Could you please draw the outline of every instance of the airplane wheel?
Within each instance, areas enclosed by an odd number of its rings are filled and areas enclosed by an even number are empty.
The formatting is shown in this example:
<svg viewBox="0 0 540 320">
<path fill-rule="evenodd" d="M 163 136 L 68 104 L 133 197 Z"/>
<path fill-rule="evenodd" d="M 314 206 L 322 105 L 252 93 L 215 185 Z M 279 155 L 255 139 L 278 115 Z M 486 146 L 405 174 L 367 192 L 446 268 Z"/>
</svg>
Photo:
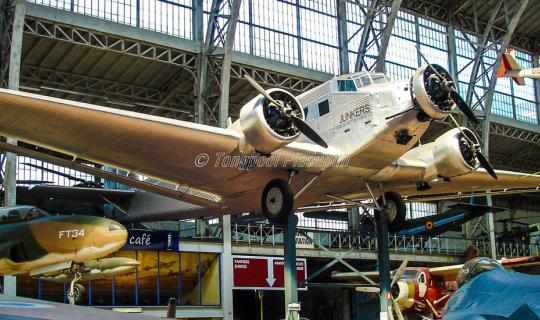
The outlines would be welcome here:
<svg viewBox="0 0 540 320">
<path fill-rule="evenodd" d="M 274 179 L 267 184 L 262 193 L 261 204 L 264 215 L 270 222 L 282 224 L 286 222 L 288 215 L 292 212 L 294 201 L 294 195 L 288 183 L 282 179 Z"/>
<path fill-rule="evenodd" d="M 75 303 L 77 303 L 81 301 L 82 297 L 85 293 L 86 291 L 84 286 L 80 284 L 76 284 L 74 285 L 73 296 Z M 70 289 L 68 289 L 68 291 L 67 293 L 69 297 L 70 293 Z"/>
<path fill-rule="evenodd" d="M 402 198 L 398 193 L 394 192 L 387 192 L 384 194 L 387 205 L 388 213 L 388 230 L 392 232 L 400 230 L 402 227 L 406 217 L 406 207 L 404 202 Z M 381 196 L 378 200 L 378 203 L 382 206 L 383 204 L 383 200 Z M 375 218 L 378 220 L 379 211 L 375 209 Z"/>
</svg>

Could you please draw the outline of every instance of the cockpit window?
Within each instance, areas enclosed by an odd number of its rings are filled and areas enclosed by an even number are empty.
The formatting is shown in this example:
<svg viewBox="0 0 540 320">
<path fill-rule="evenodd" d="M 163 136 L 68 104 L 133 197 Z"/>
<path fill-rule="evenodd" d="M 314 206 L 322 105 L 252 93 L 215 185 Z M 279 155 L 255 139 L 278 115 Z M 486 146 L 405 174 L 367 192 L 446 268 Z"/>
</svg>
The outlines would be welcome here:
<svg viewBox="0 0 540 320">
<path fill-rule="evenodd" d="M 360 78 L 360 80 L 363 86 L 367 86 L 371 84 L 371 80 L 368 74 L 365 75 Z"/>
<path fill-rule="evenodd" d="M 355 84 L 353 80 L 347 79 L 349 80 L 337 80 L 338 84 L 338 88 L 339 92 L 353 92 L 357 91 L 356 88 Z"/>
<path fill-rule="evenodd" d="M 423 272 L 419 275 L 418 280 L 419 283 L 423 283 L 425 284 L 426 282 L 426 278 L 424 273 Z"/>
<path fill-rule="evenodd" d="M 38 208 L 30 206 L 19 206 L 15 208 L 8 208 L 8 210 L 4 210 L 0 211 L 0 221 L 9 221 L 30 220 L 42 217 L 49 216 L 48 213 Z"/>
<path fill-rule="evenodd" d="M 476 276 L 484 272 L 491 270 L 495 268 L 503 268 L 496 260 L 484 257 L 475 258 L 470 260 L 464 264 L 458 274 L 457 278 L 457 282 L 460 287 Z"/>
<path fill-rule="evenodd" d="M 372 83 L 376 84 L 377 83 L 385 83 L 386 81 L 386 77 L 384 75 L 380 74 L 373 74 L 375 75 L 371 75 L 371 77 Z"/>
</svg>

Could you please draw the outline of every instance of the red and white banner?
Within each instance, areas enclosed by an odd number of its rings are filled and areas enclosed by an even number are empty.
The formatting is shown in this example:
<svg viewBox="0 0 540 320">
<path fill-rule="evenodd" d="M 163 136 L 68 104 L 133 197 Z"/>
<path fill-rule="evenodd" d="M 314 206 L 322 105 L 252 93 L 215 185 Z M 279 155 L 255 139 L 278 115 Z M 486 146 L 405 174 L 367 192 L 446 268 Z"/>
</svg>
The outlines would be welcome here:
<svg viewBox="0 0 540 320">
<path fill-rule="evenodd" d="M 233 255 L 233 289 L 265 290 L 283 290 L 284 286 L 284 259 L 280 257 L 250 256 L 239 256 Z M 307 264 L 306 259 L 300 258 L 296 260 L 297 282 L 304 281 L 307 277 Z M 307 290 L 307 288 L 298 288 L 302 290 Z"/>
</svg>

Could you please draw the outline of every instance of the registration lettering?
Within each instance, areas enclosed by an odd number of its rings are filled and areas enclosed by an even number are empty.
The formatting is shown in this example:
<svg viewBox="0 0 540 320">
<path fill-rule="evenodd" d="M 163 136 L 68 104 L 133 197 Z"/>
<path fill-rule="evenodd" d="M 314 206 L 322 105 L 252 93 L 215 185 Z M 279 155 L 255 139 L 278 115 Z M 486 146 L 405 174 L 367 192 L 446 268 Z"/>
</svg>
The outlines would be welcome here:
<svg viewBox="0 0 540 320">
<path fill-rule="evenodd" d="M 85 234 L 85 230 L 84 228 L 82 229 L 64 230 L 60 230 L 58 234 L 58 239 L 74 239 L 79 237 L 83 237 Z"/>
</svg>

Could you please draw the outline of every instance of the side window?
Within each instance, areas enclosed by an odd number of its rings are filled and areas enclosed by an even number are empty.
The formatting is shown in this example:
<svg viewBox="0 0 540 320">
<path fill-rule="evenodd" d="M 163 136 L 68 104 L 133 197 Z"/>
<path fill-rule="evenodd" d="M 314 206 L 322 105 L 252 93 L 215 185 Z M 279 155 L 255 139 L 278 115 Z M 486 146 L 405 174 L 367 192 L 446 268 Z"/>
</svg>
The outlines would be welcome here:
<svg viewBox="0 0 540 320">
<path fill-rule="evenodd" d="M 418 278 L 418 282 L 421 283 L 425 284 L 426 282 L 426 278 L 424 273 L 421 273 Z"/>
<path fill-rule="evenodd" d="M 309 109 L 310 108 L 307 107 L 303 108 L 304 115 L 307 120 L 307 118 L 309 113 Z"/>
<path fill-rule="evenodd" d="M 321 102 L 318 104 L 319 113 L 319 116 L 322 116 L 328 113 L 329 113 L 329 104 L 328 100 L 325 100 Z"/>
</svg>

